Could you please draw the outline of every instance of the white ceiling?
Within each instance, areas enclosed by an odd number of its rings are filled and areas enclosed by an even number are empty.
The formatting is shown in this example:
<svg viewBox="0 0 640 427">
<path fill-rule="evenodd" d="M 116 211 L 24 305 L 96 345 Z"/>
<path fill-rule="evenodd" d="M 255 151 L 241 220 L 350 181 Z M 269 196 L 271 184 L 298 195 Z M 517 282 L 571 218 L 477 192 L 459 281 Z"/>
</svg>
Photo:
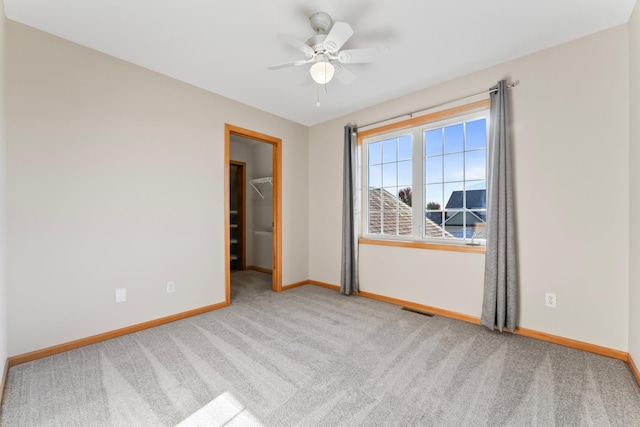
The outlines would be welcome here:
<svg viewBox="0 0 640 427">
<path fill-rule="evenodd" d="M 4 0 L 6 14 L 8 18 L 288 119 L 310 126 L 463 75 L 518 57 L 627 22 L 633 8 L 635 0 L 343 0 L 243 0 L 227 1 L 203 0 Z M 303 84 L 308 81 L 308 65 L 276 71 L 266 70 L 269 65 L 301 59 L 304 54 L 278 40 L 277 32 L 289 33 L 304 41 L 314 34 L 307 18 L 315 11 L 328 12 L 335 21 L 347 21 L 356 32 L 343 48 L 390 47 L 375 64 L 353 64 L 348 67 L 359 77 L 351 85 L 345 86 L 334 80 L 327 85 L 328 94 L 320 93 L 321 107 L 316 106 L 318 86 Z"/>
</svg>

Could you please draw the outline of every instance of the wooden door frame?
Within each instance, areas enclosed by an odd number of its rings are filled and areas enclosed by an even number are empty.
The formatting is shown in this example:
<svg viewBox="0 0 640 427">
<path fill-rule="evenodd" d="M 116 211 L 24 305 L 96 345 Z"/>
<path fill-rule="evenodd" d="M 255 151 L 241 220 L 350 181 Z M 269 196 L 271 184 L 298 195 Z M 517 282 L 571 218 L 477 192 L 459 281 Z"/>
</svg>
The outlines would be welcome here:
<svg viewBox="0 0 640 427">
<path fill-rule="evenodd" d="M 224 181 L 225 237 L 225 277 L 226 299 L 227 305 L 231 303 L 230 296 L 230 241 L 229 220 L 230 208 L 229 204 L 230 138 L 231 134 L 265 143 L 271 144 L 273 149 L 272 162 L 273 192 L 272 203 L 272 213 L 273 223 L 272 236 L 273 240 L 272 249 L 273 262 L 272 275 L 272 289 L 277 292 L 282 291 L 282 233 L 281 178 L 282 140 L 274 137 L 231 125 L 225 124 L 225 168 Z"/>
<path fill-rule="evenodd" d="M 246 199 L 245 191 L 246 181 L 246 163 L 238 161 L 230 160 L 228 165 L 234 165 L 239 167 L 241 171 L 241 176 L 238 177 L 238 222 L 240 225 L 240 241 L 239 241 L 241 250 L 240 255 L 239 270 L 246 270 L 246 221 L 245 217 Z"/>
</svg>

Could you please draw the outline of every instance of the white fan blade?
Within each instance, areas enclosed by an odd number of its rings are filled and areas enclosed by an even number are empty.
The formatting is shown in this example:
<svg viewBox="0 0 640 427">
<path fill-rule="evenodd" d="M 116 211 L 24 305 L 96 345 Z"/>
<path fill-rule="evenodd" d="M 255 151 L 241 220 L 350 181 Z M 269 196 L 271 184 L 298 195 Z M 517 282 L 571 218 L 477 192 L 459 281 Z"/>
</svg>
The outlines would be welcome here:
<svg viewBox="0 0 640 427">
<path fill-rule="evenodd" d="M 310 60 L 301 60 L 290 62 L 279 64 L 273 65 L 268 67 L 269 70 L 277 70 L 290 67 L 302 65 L 308 63 L 312 61 L 312 59 L 308 59 Z"/>
<path fill-rule="evenodd" d="M 335 65 L 335 78 L 343 84 L 347 85 L 353 82 L 356 78 L 355 74 L 348 69 L 343 65 Z"/>
<path fill-rule="evenodd" d="M 304 42 L 293 36 L 289 34 L 282 33 L 278 33 L 277 36 L 283 41 L 308 55 L 314 55 L 315 53 L 313 49 Z"/>
<path fill-rule="evenodd" d="M 329 52 L 333 53 L 337 52 L 352 35 L 353 35 L 354 31 L 348 23 L 342 22 L 335 22 L 326 37 L 323 45 Z"/>
<path fill-rule="evenodd" d="M 375 61 L 380 55 L 380 49 L 376 48 L 361 48 L 357 49 L 345 50 L 338 53 L 338 61 L 343 64 L 354 63 L 366 63 Z"/>
</svg>

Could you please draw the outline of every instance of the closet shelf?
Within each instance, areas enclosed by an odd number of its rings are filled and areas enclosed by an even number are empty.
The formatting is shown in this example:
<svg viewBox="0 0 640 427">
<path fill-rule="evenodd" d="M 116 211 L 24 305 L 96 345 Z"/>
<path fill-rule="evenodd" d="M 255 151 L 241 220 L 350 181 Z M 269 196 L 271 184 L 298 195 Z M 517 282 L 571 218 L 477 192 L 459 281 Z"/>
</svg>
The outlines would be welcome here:
<svg viewBox="0 0 640 427">
<path fill-rule="evenodd" d="M 249 181 L 250 184 L 253 188 L 260 196 L 263 200 L 264 199 L 264 195 L 263 194 L 258 187 L 258 185 L 263 184 L 269 184 L 273 187 L 273 178 L 271 177 L 262 177 L 264 178 L 259 178 L 253 179 Z"/>
<path fill-rule="evenodd" d="M 262 236 L 266 236 L 270 238 L 272 238 L 272 232 L 270 231 L 265 231 L 255 230 L 254 233 L 255 235 Z"/>
</svg>

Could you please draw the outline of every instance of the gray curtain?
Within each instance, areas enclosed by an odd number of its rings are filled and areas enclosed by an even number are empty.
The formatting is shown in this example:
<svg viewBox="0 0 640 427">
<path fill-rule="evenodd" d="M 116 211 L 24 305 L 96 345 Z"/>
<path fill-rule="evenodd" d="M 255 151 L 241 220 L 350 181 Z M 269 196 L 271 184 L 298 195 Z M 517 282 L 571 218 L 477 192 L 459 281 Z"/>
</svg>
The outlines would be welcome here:
<svg viewBox="0 0 640 427">
<path fill-rule="evenodd" d="M 359 289 L 358 272 L 358 230 L 356 222 L 357 218 L 357 152 L 357 130 L 355 126 L 345 126 L 344 131 L 343 206 L 342 229 L 342 261 L 340 290 L 342 294 L 348 295 L 352 293 L 357 293 Z"/>
<path fill-rule="evenodd" d="M 488 196 L 487 201 L 487 238 L 485 260 L 484 291 L 481 319 L 481 324 L 493 330 L 495 325 L 500 332 L 505 326 L 510 332 L 515 332 L 517 313 L 517 284 L 514 212 L 509 121 L 509 111 L 506 80 L 502 80 L 492 90 L 490 112 Z"/>
</svg>

